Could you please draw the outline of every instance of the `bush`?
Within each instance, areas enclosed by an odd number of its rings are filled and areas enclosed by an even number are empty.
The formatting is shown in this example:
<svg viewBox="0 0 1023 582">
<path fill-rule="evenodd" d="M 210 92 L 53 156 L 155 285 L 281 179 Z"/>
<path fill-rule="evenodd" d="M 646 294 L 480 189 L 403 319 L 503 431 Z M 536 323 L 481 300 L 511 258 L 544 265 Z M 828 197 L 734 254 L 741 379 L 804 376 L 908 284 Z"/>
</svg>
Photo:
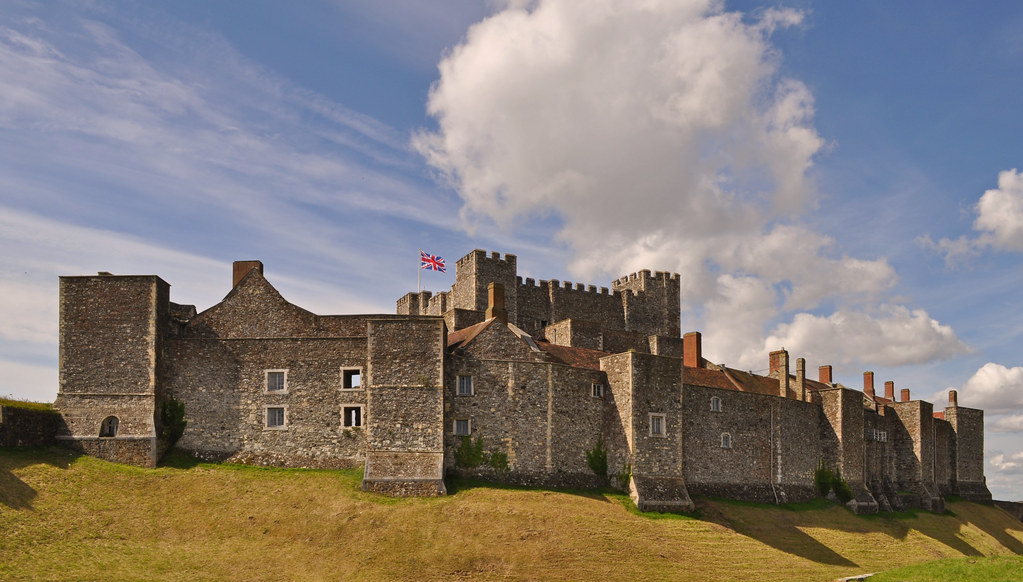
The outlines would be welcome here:
<svg viewBox="0 0 1023 582">
<path fill-rule="evenodd" d="M 591 450 L 585 452 L 587 462 L 592 471 L 603 480 L 607 481 L 607 452 L 603 446 L 602 435 L 598 437 L 595 447 Z"/>
<path fill-rule="evenodd" d="M 853 499 L 853 493 L 847 482 L 841 476 L 839 472 L 836 472 L 833 477 L 831 484 L 832 488 L 840 502 L 844 504 Z"/>
<path fill-rule="evenodd" d="M 484 461 L 483 443 L 481 437 L 474 440 L 469 436 L 462 436 L 459 447 L 455 451 L 455 458 L 456 466 L 467 468 L 474 468 L 480 466 Z"/>
<path fill-rule="evenodd" d="M 814 485 L 817 492 L 820 497 L 826 497 L 831 489 L 834 476 L 832 472 L 821 464 L 816 471 L 814 475 Z"/>
<path fill-rule="evenodd" d="M 161 429 L 161 436 L 167 443 L 168 447 L 172 446 L 180 439 L 188 422 L 184 418 L 184 414 L 185 410 L 184 403 L 172 397 L 162 402 L 160 411 Z"/>
<path fill-rule="evenodd" d="M 508 456 L 505 452 L 497 451 L 488 454 L 484 449 L 484 443 L 481 436 L 474 440 L 468 436 L 462 436 L 459 446 L 455 451 L 455 465 L 462 468 L 475 468 L 483 465 L 487 465 L 497 470 L 504 471 L 509 470 Z"/>
<path fill-rule="evenodd" d="M 627 463 L 623 463 L 622 471 L 615 475 L 620 488 L 627 491 L 632 475 L 631 464 Z"/>
</svg>

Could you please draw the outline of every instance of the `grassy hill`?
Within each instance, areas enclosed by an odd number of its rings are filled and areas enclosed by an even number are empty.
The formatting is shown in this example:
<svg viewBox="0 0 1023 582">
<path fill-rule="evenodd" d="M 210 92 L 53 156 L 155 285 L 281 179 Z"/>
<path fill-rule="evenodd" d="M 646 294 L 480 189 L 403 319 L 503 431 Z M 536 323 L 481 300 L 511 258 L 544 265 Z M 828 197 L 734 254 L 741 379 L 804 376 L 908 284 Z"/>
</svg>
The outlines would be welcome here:
<svg viewBox="0 0 1023 582">
<path fill-rule="evenodd" d="M 624 496 L 610 492 L 567 492 L 500 488 L 470 483 L 453 484 L 451 496 L 428 499 L 392 499 L 359 491 L 360 471 L 286 470 L 196 463 L 179 455 L 157 470 L 126 467 L 53 449 L 0 449 L 0 579 L 106 580 L 113 579 L 220 580 L 457 579 L 826 580 L 946 558 L 1023 555 L 1023 524 L 997 508 L 963 502 L 949 502 L 950 513 L 940 516 L 922 512 L 890 517 L 861 517 L 825 502 L 788 508 L 701 499 L 698 517 L 638 514 Z M 1023 560 L 1008 563 L 1023 572 Z"/>
</svg>

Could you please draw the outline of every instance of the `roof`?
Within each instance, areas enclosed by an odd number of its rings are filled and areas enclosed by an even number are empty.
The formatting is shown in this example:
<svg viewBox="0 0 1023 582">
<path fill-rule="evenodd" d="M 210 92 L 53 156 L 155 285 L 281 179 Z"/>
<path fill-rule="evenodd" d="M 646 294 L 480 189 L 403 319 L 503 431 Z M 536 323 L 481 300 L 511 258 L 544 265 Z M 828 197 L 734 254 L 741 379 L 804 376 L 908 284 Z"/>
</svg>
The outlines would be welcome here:
<svg viewBox="0 0 1023 582">
<path fill-rule="evenodd" d="M 576 347 L 571 347 L 553 344 L 543 341 L 537 341 L 536 344 L 539 349 L 554 358 L 557 362 L 580 368 L 586 368 L 596 370 L 600 369 L 600 358 L 612 355 L 607 352 Z"/>
<path fill-rule="evenodd" d="M 463 346 L 468 343 L 478 335 L 496 319 L 492 318 L 487 320 L 449 333 L 447 337 L 447 347 L 452 349 Z"/>
</svg>

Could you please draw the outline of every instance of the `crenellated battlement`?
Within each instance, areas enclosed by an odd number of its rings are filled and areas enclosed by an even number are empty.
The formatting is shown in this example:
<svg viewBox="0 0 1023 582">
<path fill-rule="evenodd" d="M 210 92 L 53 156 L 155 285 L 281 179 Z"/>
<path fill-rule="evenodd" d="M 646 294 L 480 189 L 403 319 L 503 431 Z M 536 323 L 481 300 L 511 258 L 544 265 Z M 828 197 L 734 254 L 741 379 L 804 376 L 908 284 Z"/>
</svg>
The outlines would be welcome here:
<svg viewBox="0 0 1023 582">
<path fill-rule="evenodd" d="M 517 279 L 517 285 L 522 288 L 529 289 L 538 289 L 548 291 L 553 287 L 558 289 L 567 290 L 578 291 L 591 294 L 608 295 L 616 295 L 617 291 L 612 292 L 608 287 L 597 287 L 596 285 L 579 283 L 574 284 L 570 281 L 562 281 L 555 279 L 538 281 L 533 278 L 522 278 L 520 275 Z"/>
<path fill-rule="evenodd" d="M 622 290 L 626 289 L 635 291 L 644 290 L 652 286 L 668 287 L 670 285 L 680 285 L 680 275 L 676 273 L 671 273 L 663 271 L 657 271 L 652 273 L 647 268 L 622 277 L 612 282 L 612 288 L 618 290 Z"/>
<path fill-rule="evenodd" d="M 474 250 L 456 261 L 456 267 L 465 267 L 475 263 L 492 263 L 505 264 L 513 268 L 516 266 L 517 259 L 516 255 L 509 253 L 505 253 L 503 257 L 499 252 L 494 251 L 488 255 L 487 251 L 480 249 L 474 249 Z"/>
</svg>

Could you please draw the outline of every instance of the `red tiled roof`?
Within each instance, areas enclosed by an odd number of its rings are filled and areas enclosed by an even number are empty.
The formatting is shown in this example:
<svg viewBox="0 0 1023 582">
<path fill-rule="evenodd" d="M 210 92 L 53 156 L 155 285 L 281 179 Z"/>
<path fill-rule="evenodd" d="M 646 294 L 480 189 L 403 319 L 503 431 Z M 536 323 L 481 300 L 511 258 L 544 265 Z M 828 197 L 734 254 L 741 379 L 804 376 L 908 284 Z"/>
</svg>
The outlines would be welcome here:
<svg viewBox="0 0 1023 582">
<path fill-rule="evenodd" d="M 447 344 L 448 348 L 456 348 L 469 342 L 485 329 L 496 318 L 492 318 L 487 320 L 459 330 L 449 333 L 447 337 Z"/>
<path fill-rule="evenodd" d="M 576 347 L 572 347 L 557 345 L 542 341 L 536 341 L 536 345 L 543 351 L 551 356 L 558 362 L 580 368 L 599 370 L 600 366 L 599 359 L 612 354 L 606 352 Z"/>
<path fill-rule="evenodd" d="M 721 371 L 704 368 L 684 367 L 682 374 L 683 383 L 687 384 L 720 389 L 737 390 L 737 388 Z"/>
<path fill-rule="evenodd" d="M 935 412 L 933 413 L 933 417 L 937 419 L 945 420 L 945 415 L 944 411 L 938 411 L 940 412 Z"/>
</svg>

